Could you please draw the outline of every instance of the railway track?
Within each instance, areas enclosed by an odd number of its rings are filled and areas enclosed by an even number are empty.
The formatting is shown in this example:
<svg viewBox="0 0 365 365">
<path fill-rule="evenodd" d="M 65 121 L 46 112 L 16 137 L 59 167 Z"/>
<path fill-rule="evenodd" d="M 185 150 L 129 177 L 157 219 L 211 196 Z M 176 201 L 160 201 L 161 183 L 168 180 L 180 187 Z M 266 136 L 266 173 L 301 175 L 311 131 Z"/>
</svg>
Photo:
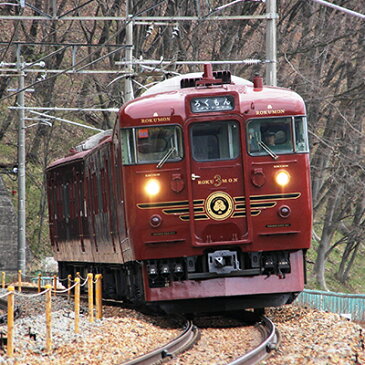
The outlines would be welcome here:
<svg viewBox="0 0 365 365">
<path fill-rule="evenodd" d="M 127 362 L 124 362 L 123 365 L 151 365 L 160 363 L 166 360 L 174 358 L 178 354 L 182 353 L 194 345 L 200 336 L 198 327 L 194 325 L 192 321 L 187 321 L 183 333 L 174 340 L 167 344 L 149 353 Z M 279 334 L 272 321 L 264 316 L 260 316 L 257 320 L 256 326 L 261 335 L 261 342 L 257 347 L 228 363 L 228 365 L 252 365 L 257 364 L 269 357 L 272 350 L 276 349 L 279 343 Z"/>
<path fill-rule="evenodd" d="M 153 351 L 130 361 L 124 362 L 123 365 L 150 365 L 158 363 L 168 358 L 170 358 L 186 350 L 192 346 L 196 342 L 199 337 L 199 333 L 198 329 L 191 321 L 187 321 L 184 327 L 185 327 L 182 333 L 175 339 L 171 341 L 167 344 Z"/>
<path fill-rule="evenodd" d="M 261 316 L 261 320 L 257 326 L 262 336 L 262 341 L 259 346 L 249 352 L 229 363 L 228 365 L 250 365 L 257 364 L 265 359 L 270 356 L 271 351 L 277 348 L 280 340 L 279 333 L 274 324 L 270 319 L 264 316 Z"/>
</svg>

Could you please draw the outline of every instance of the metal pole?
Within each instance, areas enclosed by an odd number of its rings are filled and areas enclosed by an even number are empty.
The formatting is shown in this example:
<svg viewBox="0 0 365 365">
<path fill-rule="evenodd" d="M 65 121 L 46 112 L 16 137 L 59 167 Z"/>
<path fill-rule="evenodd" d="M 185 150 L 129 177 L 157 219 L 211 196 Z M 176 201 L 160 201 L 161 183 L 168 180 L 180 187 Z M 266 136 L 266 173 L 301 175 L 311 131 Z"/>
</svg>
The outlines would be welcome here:
<svg viewBox="0 0 365 365">
<path fill-rule="evenodd" d="M 94 305 L 93 284 L 94 286 L 93 277 L 93 273 L 88 273 L 88 317 L 90 322 L 94 322 Z"/>
<path fill-rule="evenodd" d="M 75 316 L 74 331 L 76 334 L 80 332 L 79 326 L 80 306 L 80 279 L 78 276 L 75 280 L 76 285 L 75 287 L 74 302 Z"/>
<path fill-rule="evenodd" d="M 26 187 L 25 164 L 25 119 L 24 100 L 24 91 L 21 91 L 17 96 L 17 103 L 20 108 L 19 111 L 18 140 L 18 270 L 20 270 L 26 275 L 26 214 L 25 210 L 26 200 Z M 23 70 L 22 71 L 23 61 L 21 55 L 21 46 L 19 44 L 17 50 L 17 67 L 19 74 L 19 90 L 23 90 L 25 86 L 25 80 L 24 82 L 25 74 Z"/>
<path fill-rule="evenodd" d="M 134 20 L 130 19 L 127 25 L 126 30 L 126 42 L 127 46 L 129 46 L 126 50 L 126 72 L 130 74 L 125 78 L 125 101 L 127 102 L 133 99 L 134 99 L 133 86 L 132 78 L 133 72 L 133 21 Z"/>
<path fill-rule="evenodd" d="M 9 294 L 8 297 L 8 308 L 7 315 L 8 313 L 7 320 L 8 324 L 7 343 L 7 356 L 9 357 L 13 357 L 14 353 L 13 337 L 14 333 L 14 290 L 15 290 L 14 286 L 9 286 L 8 289 Z"/>
<path fill-rule="evenodd" d="M 277 17 L 276 0 L 266 0 L 266 10 L 268 18 L 267 22 L 266 33 L 266 59 L 270 61 L 266 64 L 266 78 L 265 80 L 267 85 L 276 86 L 277 84 L 276 63 L 277 59 L 276 52 L 277 54 L 276 45 L 276 19 Z"/>
<path fill-rule="evenodd" d="M 95 298 L 96 304 L 96 319 L 98 320 L 102 319 L 103 315 L 102 304 L 102 274 L 96 274 L 95 277 L 96 282 L 95 287 L 95 292 L 96 300 Z"/>
<path fill-rule="evenodd" d="M 45 348 L 47 353 L 50 353 L 52 349 L 52 292 L 51 294 L 52 286 L 49 284 L 45 286 L 47 291 L 45 297 L 46 320 L 46 343 Z"/>
<path fill-rule="evenodd" d="M 52 19 L 57 19 L 57 7 L 56 0 L 52 0 Z"/>
</svg>

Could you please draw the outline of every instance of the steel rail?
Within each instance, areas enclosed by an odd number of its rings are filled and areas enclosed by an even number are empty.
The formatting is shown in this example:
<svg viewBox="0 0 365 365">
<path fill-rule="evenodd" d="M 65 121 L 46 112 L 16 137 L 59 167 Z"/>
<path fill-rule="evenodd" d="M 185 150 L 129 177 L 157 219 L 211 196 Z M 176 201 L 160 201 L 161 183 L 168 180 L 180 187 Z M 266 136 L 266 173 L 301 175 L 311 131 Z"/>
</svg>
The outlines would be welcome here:
<svg viewBox="0 0 365 365">
<path fill-rule="evenodd" d="M 177 354 L 186 350 L 195 343 L 199 336 L 199 331 L 197 327 L 190 321 L 188 321 L 185 326 L 184 331 L 176 338 L 167 344 L 146 354 L 129 361 L 121 363 L 124 365 L 150 365 L 155 364 L 168 357 L 172 357 Z"/>
<path fill-rule="evenodd" d="M 228 365 L 251 365 L 258 364 L 269 356 L 271 351 L 277 348 L 280 341 L 279 333 L 275 327 L 274 323 L 271 320 L 264 316 L 261 316 L 261 321 L 258 325 L 258 329 L 259 329 L 262 335 L 263 339 L 259 346 L 242 356 L 229 363 Z"/>
</svg>

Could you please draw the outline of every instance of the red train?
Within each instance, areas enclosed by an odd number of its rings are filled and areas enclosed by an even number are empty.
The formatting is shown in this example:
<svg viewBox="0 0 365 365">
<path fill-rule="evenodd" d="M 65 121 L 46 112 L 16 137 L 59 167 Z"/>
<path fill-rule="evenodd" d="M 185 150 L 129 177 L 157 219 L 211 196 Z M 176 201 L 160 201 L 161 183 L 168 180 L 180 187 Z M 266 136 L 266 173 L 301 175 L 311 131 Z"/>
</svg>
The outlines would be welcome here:
<svg viewBox="0 0 365 365">
<path fill-rule="evenodd" d="M 312 219 L 307 126 L 305 104 L 299 95 L 287 89 L 263 86 L 262 79 L 255 76 L 253 83 L 231 75 L 226 71 L 213 72 L 210 65 L 205 65 L 203 74 L 189 74 L 164 81 L 148 90 L 144 95 L 122 106 L 114 130 L 101 133 L 74 149 L 70 155 L 55 162 L 47 168 L 50 232 L 55 257 L 59 264 L 60 276 L 64 278 L 69 274 L 103 273 L 104 297 L 123 299 L 137 304 L 156 305 L 168 312 L 185 312 L 214 311 L 277 306 L 292 302 L 305 285 L 305 252 L 310 247 Z"/>
</svg>

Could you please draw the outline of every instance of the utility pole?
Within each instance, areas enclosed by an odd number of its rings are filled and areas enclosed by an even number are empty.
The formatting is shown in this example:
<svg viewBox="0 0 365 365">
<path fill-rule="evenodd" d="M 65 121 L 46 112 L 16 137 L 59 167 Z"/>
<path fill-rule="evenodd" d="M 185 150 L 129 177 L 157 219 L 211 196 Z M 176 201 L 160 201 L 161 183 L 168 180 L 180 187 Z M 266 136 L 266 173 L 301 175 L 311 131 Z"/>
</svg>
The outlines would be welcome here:
<svg viewBox="0 0 365 365">
<path fill-rule="evenodd" d="M 269 61 L 266 65 L 266 75 L 265 84 L 273 86 L 277 86 L 277 72 L 276 68 L 277 56 L 277 49 L 276 44 L 277 40 L 276 37 L 276 20 L 278 16 L 277 13 L 276 0 L 266 0 L 266 12 L 268 16 L 266 31 L 266 59 Z"/>
<path fill-rule="evenodd" d="M 18 88 L 19 92 L 17 96 L 17 103 L 20 108 L 18 112 L 19 116 L 18 133 L 18 269 L 22 271 L 25 275 L 26 269 L 26 215 L 25 211 L 26 199 L 26 187 L 25 164 L 25 118 L 24 101 L 25 73 L 23 70 L 24 63 L 21 54 L 21 46 L 17 45 L 17 68 L 19 75 Z"/>
<path fill-rule="evenodd" d="M 125 102 L 127 102 L 134 99 L 133 86 L 133 82 L 132 80 L 133 74 L 133 23 L 132 16 L 129 14 L 129 20 L 126 26 L 126 43 L 127 47 L 125 52 L 126 64 L 125 93 Z"/>
</svg>

